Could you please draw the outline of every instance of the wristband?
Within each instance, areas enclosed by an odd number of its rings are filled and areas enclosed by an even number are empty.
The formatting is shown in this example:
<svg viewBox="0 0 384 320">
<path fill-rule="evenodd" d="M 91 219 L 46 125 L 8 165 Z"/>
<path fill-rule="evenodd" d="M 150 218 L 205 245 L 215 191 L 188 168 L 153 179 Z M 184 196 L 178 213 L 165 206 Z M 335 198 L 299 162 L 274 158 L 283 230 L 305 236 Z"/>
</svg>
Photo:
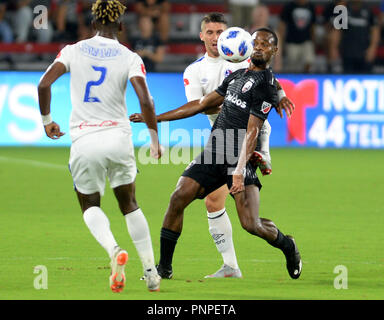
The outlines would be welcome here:
<svg viewBox="0 0 384 320">
<path fill-rule="evenodd" d="M 52 119 L 50 112 L 49 114 L 45 115 L 41 115 L 43 123 L 44 127 L 45 126 L 53 122 Z"/>
<path fill-rule="evenodd" d="M 281 89 L 277 91 L 277 96 L 278 94 L 279 103 L 282 99 L 282 98 L 286 97 L 285 91 L 282 89 Z"/>
</svg>

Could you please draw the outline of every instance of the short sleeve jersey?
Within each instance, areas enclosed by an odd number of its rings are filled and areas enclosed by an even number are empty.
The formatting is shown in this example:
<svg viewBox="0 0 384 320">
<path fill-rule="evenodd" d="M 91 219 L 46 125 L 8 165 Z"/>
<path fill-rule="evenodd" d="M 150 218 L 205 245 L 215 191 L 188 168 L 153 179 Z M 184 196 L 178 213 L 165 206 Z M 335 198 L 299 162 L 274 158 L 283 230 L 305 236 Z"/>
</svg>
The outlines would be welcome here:
<svg viewBox="0 0 384 320">
<path fill-rule="evenodd" d="M 71 74 L 70 83 L 72 110 L 70 121 L 70 133 L 73 142 L 82 135 L 93 131 L 105 129 L 111 126 L 122 126 L 130 129 L 130 124 L 127 115 L 127 111 L 125 95 L 128 80 L 136 76 L 145 78 L 146 74 L 145 68 L 142 60 L 138 55 L 122 45 L 116 40 L 98 36 L 89 39 L 77 42 L 76 44 L 66 46 L 61 51 L 54 62 L 61 62 Z"/>
<path fill-rule="evenodd" d="M 253 115 L 263 120 L 266 120 L 271 109 L 277 106 L 278 102 L 276 79 L 270 69 L 259 71 L 254 71 L 246 69 L 240 69 L 227 77 L 216 91 L 219 95 L 224 96 L 224 101 L 222 109 L 217 118 L 212 128 L 212 132 L 207 145 L 206 149 L 215 153 L 230 154 L 235 156 L 239 155 L 242 142 L 244 138 L 248 123 L 249 116 Z M 216 129 L 222 133 L 224 144 L 224 148 L 218 148 L 217 144 L 211 139 L 215 134 Z"/>
<path fill-rule="evenodd" d="M 210 57 L 206 54 L 194 62 L 186 68 L 183 75 L 185 90 L 185 92 L 188 102 L 201 99 L 205 95 L 217 89 L 226 77 L 237 70 L 245 68 L 250 64 L 248 60 L 238 63 L 232 63 L 225 60 L 220 57 L 214 58 Z M 217 117 L 217 114 L 211 114 L 207 116 L 212 126 Z"/>
</svg>

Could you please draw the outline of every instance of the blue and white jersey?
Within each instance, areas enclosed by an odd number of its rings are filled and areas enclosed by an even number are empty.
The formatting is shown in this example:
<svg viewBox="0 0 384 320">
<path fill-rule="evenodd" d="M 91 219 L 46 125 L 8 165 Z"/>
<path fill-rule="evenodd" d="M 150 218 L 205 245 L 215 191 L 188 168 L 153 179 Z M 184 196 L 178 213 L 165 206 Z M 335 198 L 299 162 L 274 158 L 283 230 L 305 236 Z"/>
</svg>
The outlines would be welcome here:
<svg viewBox="0 0 384 320">
<path fill-rule="evenodd" d="M 210 57 L 206 54 L 186 68 L 183 76 L 186 96 L 188 101 L 199 100 L 205 95 L 217 89 L 228 75 L 238 70 L 249 66 L 249 59 L 239 63 L 232 63 L 225 60 L 220 57 L 214 58 Z M 217 117 L 217 114 L 207 115 L 212 126 Z"/>
<path fill-rule="evenodd" d="M 70 124 L 70 134 L 73 142 L 81 136 L 88 133 L 112 127 L 124 127 L 131 131 L 130 123 L 127 115 L 126 94 L 127 81 L 135 76 L 146 77 L 145 68 L 142 59 L 135 53 L 131 51 L 116 40 L 103 37 L 96 35 L 95 37 L 64 47 L 58 55 L 54 63 L 59 62 L 65 65 L 67 72 L 71 73 L 70 82 L 72 109 Z"/>
</svg>

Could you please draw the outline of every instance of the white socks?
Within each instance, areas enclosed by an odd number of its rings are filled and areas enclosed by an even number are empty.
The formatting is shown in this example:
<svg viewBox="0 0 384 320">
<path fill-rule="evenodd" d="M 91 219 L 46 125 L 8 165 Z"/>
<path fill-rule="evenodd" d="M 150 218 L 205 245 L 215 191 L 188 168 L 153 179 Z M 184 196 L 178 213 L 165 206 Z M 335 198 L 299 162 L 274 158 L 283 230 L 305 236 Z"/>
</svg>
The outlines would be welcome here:
<svg viewBox="0 0 384 320">
<path fill-rule="evenodd" d="M 267 120 L 266 120 L 263 125 L 261 129 L 258 137 L 258 141 L 256 150 L 264 152 L 269 154 L 270 152 L 269 138 L 271 133 L 271 126 Z"/>
<path fill-rule="evenodd" d="M 232 228 L 231 223 L 227 214 L 224 207 L 222 210 L 215 212 L 207 213 L 208 219 L 209 231 L 215 243 L 218 250 L 221 254 L 223 258 L 225 264 L 235 269 L 239 269 L 236 256 L 232 238 Z"/>
<path fill-rule="evenodd" d="M 143 265 L 144 271 L 152 270 L 150 271 L 154 271 L 157 269 L 155 267 L 154 256 L 149 228 L 147 221 L 143 213 L 139 207 L 138 209 L 132 212 L 125 215 L 125 218 L 128 230 L 129 233 L 135 246 L 141 261 Z"/>
<path fill-rule="evenodd" d="M 150 269 L 154 272 L 156 271 L 151 238 L 147 221 L 140 208 L 124 216 L 125 218 L 128 230 L 128 231 L 132 239 L 143 265 L 144 271 L 148 271 Z M 110 229 L 110 224 L 107 217 L 100 207 L 93 206 L 86 210 L 83 215 L 84 220 L 91 233 L 99 243 L 107 252 L 110 258 L 112 258 L 115 249 L 118 245 Z"/>
<path fill-rule="evenodd" d="M 83 217 L 84 220 L 91 233 L 103 248 L 107 251 L 108 255 L 112 258 L 114 251 L 115 247 L 118 246 L 112 233 L 110 229 L 110 225 L 109 221 L 107 217 L 101 209 L 102 208 L 94 206 L 89 208 L 84 212 Z"/>
</svg>

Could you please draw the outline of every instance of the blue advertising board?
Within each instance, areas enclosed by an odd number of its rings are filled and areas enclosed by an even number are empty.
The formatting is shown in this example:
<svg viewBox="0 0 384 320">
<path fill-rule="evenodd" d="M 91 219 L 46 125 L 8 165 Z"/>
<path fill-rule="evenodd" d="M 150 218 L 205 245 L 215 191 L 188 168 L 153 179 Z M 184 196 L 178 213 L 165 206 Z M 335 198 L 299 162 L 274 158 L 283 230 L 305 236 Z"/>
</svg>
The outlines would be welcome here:
<svg viewBox="0 0 384 320">
<path fill-rule="evenodd" d="M 369 148 L 384 148 L 384 76 L 374 75 L 347 76 L 339 75 L 282 75 L 278 77 L 287 94 L 296 106 L 294 115 L 289 119 L 280 119 L 275 111 L 271 111 L 269 118 L 272 130 L 270 143 L 272 147 L 286 147 Z M 43 72 L 0 72 L 0 145 L 65 146 L 70 145 L 69 128 L 69 121 L 71 109 L 69 78 L 68 73 L 57 80 L 52 87 L 52 97 L 51 112 L 54 119 L 67 134 L 60 139 L 53 141 L 45 136 L 38 107 L 37 86 Z M 163 145 L 202 146 L 209 134 L 209 123 L 206 116 L 200 114 L 192 118 L 159 124 L 160 139 Z M 167 111 L 186 103 L 182 74 L 148 74 L 147 81 L 154 100 L 157 114 Z M 148 143 L 149 137 L 145 125 L 132 123 L 133 141 L 136 146 Z M 130 83 L 126 95 L 128 114 L 140 112 L 138 100 Z"/>
</svg>

